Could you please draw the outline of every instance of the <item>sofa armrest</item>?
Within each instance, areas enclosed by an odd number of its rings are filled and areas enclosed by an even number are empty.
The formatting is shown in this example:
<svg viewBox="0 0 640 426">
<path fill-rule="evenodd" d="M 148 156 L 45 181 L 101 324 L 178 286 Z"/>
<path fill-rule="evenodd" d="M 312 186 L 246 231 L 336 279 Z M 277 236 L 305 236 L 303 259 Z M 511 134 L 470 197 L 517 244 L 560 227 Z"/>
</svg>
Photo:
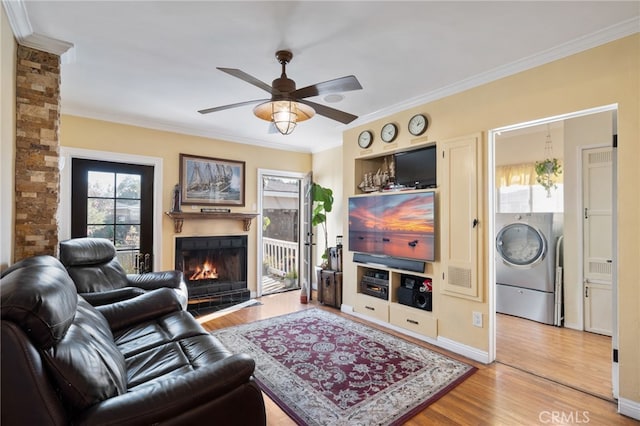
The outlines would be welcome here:
<svg viewBox="0 0 640 426">
<path fill-rule="evenodd" d="M 172 271 L 152 272 L 141 274 L 127 274 L 127 278 L 130 286 L 137 287 L 147 290 L 151 290 L 162 287 L 166 287 L 178 289 L 184 285 L 186 287 L 184 280 L 184 274 L 180 271 L 174 270 Z"/>
<path fill-rule="evenodd" d="M 113 331 L 117 330 L 147 321 L 177 311 L 182 310 L 182 305 L 179 297 L 173 289 L 167 288 L 160 288 L 155 290 L 144 293 L 136 297 L 130 299 L 119 301 L 114 303 L 97 306 L 96 309 L 104 315 Z"/>
<path fill-rule="evenodd" d="M 101 305 L 110 304 L 136 297 L 145 293 L 143 289 L 132 287 L 126 287 L 122 288 L 97 292 L 83 293 L 79 293 L 87 302 L 96 307 Z"/>
<path fill-rule="evenodd" d="M 164 287 L 173 289 L 178 293 L 183 310 L 187 308 L 189 295 L 186 283 L 184 279 L 184 275 L 181 271 L 173 270 L 174 271 L 152 272 L 138 275 L 130 274 L 127 275 L 127 279 L 130 286 L 138 287 L 145 290 L 152 290 Z"/>
<path fill-rule="evenodd" d="M 216 399 L 224 397 L 238 387 L 252 383 L 252 376 L 255 366 L 254 360 L 246 354 L 237 354 L 225 358 L 205 367 L 180 375 L 175 376 L 135 388 L 124 394 L 104 401 L 95 405 L 83 413 L 80 418 L 76 419 L 77 424 L 114 424 L 123 425 L 158 424 L 209 404 Z M 262 398 L 259 392 L 257 397 Z M 215 423 L 214 418 L 209 419 Z"/>
</svg>

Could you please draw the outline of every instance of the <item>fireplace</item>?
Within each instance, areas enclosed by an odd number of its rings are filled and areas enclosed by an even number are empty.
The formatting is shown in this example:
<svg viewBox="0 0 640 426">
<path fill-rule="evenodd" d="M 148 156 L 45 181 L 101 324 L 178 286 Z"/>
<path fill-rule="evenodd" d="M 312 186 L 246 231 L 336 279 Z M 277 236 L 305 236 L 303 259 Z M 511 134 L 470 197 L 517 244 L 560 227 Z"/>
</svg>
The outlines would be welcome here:
<svg viewBox="0 0 640 426">
<path fill-rule="evenodd" d="M 250 292 L 247 287 L 247 235 L 231 236 L 183 237 L 176 238 L 175 263 L 175 268 L 183 272 L 189 293 L 188 309 L 191 313 L 199 315 L 209 311 L 218 310 L 250 299 Z"/>
</svg>

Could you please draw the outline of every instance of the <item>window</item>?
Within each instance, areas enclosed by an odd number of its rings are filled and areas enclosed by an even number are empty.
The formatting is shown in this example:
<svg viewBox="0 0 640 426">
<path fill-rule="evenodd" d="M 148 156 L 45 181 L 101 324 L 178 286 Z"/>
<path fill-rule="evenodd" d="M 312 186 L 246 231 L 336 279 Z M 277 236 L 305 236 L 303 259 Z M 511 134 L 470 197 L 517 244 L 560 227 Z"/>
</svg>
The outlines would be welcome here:
<svg viewBox="0 0 640 426">
<path fill-rule="evenodd" d="M 498 188 L 497 195 L 498 213 L 522 213 L 545 212 L 563 212 L 563 183 L 557 183 L 557 188 L 550 190 L 550 198 L 546 190 L 540 185 L 518 185 L 502 186 Z"/>
<path fill-rule="evenodd" d="M 87 220 L 87 236 L 107 238 L 113 241 L 117 249 L 124 250 L 138 250 L 140 245 L 140 175 L 90 171 L 88 175 Z"/>
</svg>

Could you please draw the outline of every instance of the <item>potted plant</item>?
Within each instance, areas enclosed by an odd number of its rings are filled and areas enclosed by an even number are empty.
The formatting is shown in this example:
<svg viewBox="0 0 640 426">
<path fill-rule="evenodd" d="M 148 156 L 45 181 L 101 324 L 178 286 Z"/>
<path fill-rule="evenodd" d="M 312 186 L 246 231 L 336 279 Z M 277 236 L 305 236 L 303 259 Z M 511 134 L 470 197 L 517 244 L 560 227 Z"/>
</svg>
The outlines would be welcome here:
<svg viewBox="0 0 640 426">
<path fill-rule="evenodd" d="M 535 162 L 536 182 L 544 187 L 547 192 L 547 197 L 551 197 L 551 188 L 557 188 L 556 179 L 562 172 L 561 167 L 557 158 L 548 158 L 543 161 Z"/>
<path fill-rule="evenodd" d="M 285 283 L 287 287 L 292 288 L 297 286 L 298 276 L 297 271 L 296 269 L 292 269 L 284 276 Z"/>
<path fill-rule="evenodd" d="M 271 260 L 270 262 L 271 258 L 269 256 L 265 256 L 263 260 L 263 265 L 262 263 L 263 269 L 263 275 L 267 275 L 269 271 Z"/>
<path fill-rule="evenodd" d="M 326 224 L 327 218 L 327 213 L 331 212 L 334 200 L 333 196 L 333 192 L 330 188 L 326 188 L 314 182 L 312 185 L 312 198 L 313 204 L 312 221 L 312 225 L 315 226 L 321 225 L 324 233 L 325 250 L 322 256 L 323 261 L 322 268 L 325 269 L 328 265 L 328 253 L 329 249 L 328 244 L 328 233 Z"/>
</svg>

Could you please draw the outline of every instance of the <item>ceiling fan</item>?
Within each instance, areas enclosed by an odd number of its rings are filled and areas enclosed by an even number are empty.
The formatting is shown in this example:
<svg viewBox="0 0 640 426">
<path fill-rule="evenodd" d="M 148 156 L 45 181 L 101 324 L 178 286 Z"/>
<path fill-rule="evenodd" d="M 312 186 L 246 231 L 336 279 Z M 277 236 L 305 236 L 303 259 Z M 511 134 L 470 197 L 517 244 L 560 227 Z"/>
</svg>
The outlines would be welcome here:
<svg viewBox="0 0 640 426">
<path fill-rule="evenodd" d="M 282 75 L 273 81 L 271 86 L 248 74 L 238 69 L 217 67 L 217 69 L 249 83 L 271 94 L 271 99 L 259 99 L 199 110 L 200 114 L 205 114 L 251 104 L 259 103 L 253 110 L 257 117 L 273 123 L 279 132 L 285 135 L 292 132 L 297 123 L 311 118 L 315 113 L 342 123 L 347 124 L 358 118 L 352 114 L 310 101 L 305 98 L 332 93 L 363 89 L 355 76 L 351 75 L 296 89 L 296 82 L 286 76 L 286 65 L 291 61 L 293 54 L 286 50 L 279 50 L 275 55 L 282 68 Z"/>
</svg>

